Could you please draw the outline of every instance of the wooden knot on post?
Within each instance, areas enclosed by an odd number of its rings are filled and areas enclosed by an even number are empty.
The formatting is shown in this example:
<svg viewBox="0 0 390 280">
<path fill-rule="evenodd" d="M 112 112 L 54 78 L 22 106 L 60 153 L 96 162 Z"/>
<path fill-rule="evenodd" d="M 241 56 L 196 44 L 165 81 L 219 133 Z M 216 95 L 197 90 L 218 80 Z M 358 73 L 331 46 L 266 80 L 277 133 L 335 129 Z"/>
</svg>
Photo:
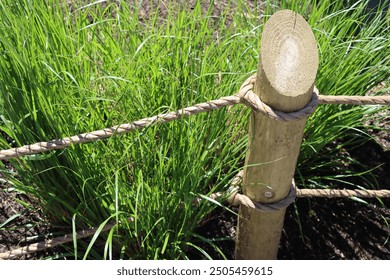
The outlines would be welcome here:
<svg viewBox="0 0 390 280">
<path fill-rule="evenodd" d="M 262 34 L 259 64 L 256 77 L 251 79 L 254 84 L 252 94 L 250 89 L 246 87 L 246 94 L 240 96 L 245 104 L 253 109 L 250 118 L 248 148 L 245 163 L 242 187 L 244 195 L 248 197 L 250 201 L 266 205 L 271 205 L 284 200 L 289 195 L 302 139 L 307 116 L 313 112 L 318 102 L 318 92 L 314 86 L 315 79 L 318 67 L 318 52 L 315 38 L 309 26 L 303 17 L 292 11 L 282 10 L 271 16 L 265 26 Z M 276 259 L 283 224 L 286 206 L 274 211 L 267 212 L 241 205 L 240 210 L 235 257 L 239 259 Z M 306 115 L 295 115 L 298 111 L 302 113 L 307 109 Z"/>
</svg>

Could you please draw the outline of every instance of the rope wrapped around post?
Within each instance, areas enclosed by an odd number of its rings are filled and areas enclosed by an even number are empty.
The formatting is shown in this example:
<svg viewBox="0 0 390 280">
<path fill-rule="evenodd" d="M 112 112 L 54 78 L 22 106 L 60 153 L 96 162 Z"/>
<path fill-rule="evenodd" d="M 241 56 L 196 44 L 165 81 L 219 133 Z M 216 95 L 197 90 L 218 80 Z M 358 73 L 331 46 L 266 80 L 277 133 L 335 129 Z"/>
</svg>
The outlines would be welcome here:
<svg viewBox="0 0 390 280">
<path fill-rule="evenodd" d="M 87 143 L 108 138 L 112 136 L 119 135 L 133 131 L 142 129 L 152 125 L 166 123 L 185 117 L 226 107 L 239 104 L 243 104 L 253 110 L 261 113 L 273 119 L 286 122 L 298 120 L 307 116 L 313 113 L 319 104 L 341 104 L 364 105 L 371 105 L 375 104 L 382 105 L 390 105 L 390 95 L 380 96 L 327 96 L 319 95 L 317 88 L 314 88 L 312 99 L 307 106 L 298 111 L 287 113 L 282 112 L 274 109 L 262 102 L 258 96 L 253 92 L 253 88 L 256 81 L 256 75 L 251 75 L 242 85 L 239 91 L 235 95 L 223 97 L 219 99 L 197 104 L 180 110 L 166 113 L 138 120 L 130 123 L 117 125 L 112 127 L 72 136 L 60 139 L 56 139 L 45 142 L 39 142 L 15 148 L 0 150 L 0 160 L 6 160 L 23 156 L 36 154 L 53 150 L 62 149 L 76 144 Z"/>
<path fill-rule="evenodd" d="M 296 198 L 349 198 L 353 197 L 368 198 L 390 198 L 390 190 L 385 189 L 379 190 L 372 190 L 356 189 L 352 190 L 344 189 L 300 189 L 296 187 L 294 179 L 293 179 L 289 194 L 283 199 L 277 202 L 269 204 L 266 204 L 253 201 L 250 198 L 243 194 L 239 193 L 239 187 L 242 181 L 243 175 L 243 171 L 240 171 L 232 180 L 230 189 L 228 191 L 228 196 L 226 200 L 229 205 L 234 206 L 244 205 L 254 209 L 265 211 L 275 211 L 287 207 L 294 202 Z M 211 194 L 211 198 L 215 199 L 224 196 L 222 193 Z"/>
</svg>

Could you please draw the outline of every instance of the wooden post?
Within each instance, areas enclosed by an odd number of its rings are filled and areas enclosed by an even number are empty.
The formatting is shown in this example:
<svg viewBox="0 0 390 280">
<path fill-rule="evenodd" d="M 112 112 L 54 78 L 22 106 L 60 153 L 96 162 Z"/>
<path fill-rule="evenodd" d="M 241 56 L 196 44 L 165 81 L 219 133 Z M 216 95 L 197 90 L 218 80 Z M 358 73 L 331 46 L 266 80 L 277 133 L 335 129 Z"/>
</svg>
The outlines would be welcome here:
<svg viewBox="0 0 390 280">
<path fill-rule="evenodd" d="M 318 66 L 318 53 L 315 38 L 309 26 L 302 16 L 290 10 L 283 10 L 273 14 L 265 25 L 262 37 L 259 63 L 254 91 L 261 99 L 265 103 L 275 109 L 286 112 L 296 111 L 306 106 L 311 98 Z M 252 112 L 249 127 L 249 144 L 246 157 L 243 181 L 243 193 L 254 201 L 262 203 L 274 203 L 288 196 L 292 181 L 303 135 L 306 119 L 290 122 L 282 122 L 273 120 L 259 113 Z M 236 259 L 276 259 L 286 208 L 276 211 L 268 212 L 241 206 L 238 224 L 238 234 L 235 255 Z"/>
</svg>

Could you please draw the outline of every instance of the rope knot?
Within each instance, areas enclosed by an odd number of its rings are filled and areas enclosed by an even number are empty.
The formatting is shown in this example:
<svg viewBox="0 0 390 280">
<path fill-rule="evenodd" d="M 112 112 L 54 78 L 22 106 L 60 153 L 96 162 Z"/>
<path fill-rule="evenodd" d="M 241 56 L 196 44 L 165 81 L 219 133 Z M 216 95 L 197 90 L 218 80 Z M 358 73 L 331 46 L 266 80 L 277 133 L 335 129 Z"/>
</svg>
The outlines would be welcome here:
<svg viewBox="0 0 390 280">
<path fill-rule="evenodd" d="M 256 74 L 248 78 L 241 86 L 239 92 L 235 95 L 240 98 L 242 103 L 256 112 L 261 113 L 275 120 L 286 122 L 292 121 L 296 121 L 307 117 L 313 113 L 316 109 L 318 105 L 319 93 L 317 88 L 315 86 L 314 88 L 311 100 L 305 107 L 297 111 L 287 113 L 273 109 L 273 108 L 261 101 L 261 99 L 253 92 L 253 88 L 256 81 Z"/>
<path fill-rule="evenodd" d="M 228 205 L 236 206 L 243 205 L 253 209 L 270 212 L 271 211 L 276 211 L 287 207 L 294 202 L 297 196 L 297 193 L 294 179 L 293 179 L 288 195 L 284 198 L 276 202 L 272 203 L 262 203 L 252 200 L 247 196 L 243 194 L 239 193 L 239 189 L 237 185 L 242 181 L 243 172 L 241 172 L 236 176 L 240 177 L 235 181 L 231 183 L 233 187 L 231 191 L 231 195 L 227 199 Z"/>
</svg>

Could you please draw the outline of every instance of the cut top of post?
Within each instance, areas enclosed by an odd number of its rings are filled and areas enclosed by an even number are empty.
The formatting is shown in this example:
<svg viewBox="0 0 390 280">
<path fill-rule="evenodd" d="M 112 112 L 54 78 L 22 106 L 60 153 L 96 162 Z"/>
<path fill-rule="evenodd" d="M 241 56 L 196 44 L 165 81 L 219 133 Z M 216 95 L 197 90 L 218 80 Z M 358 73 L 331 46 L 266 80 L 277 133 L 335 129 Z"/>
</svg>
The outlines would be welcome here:
<svg viewBox="0 0 390 280">
<path fill-rule="evenodd" d="M 259 70 L 257 74 L 257 80 L 255 92 L 260 95 L 261 100 L 275 109 L 286 112 L 296 111 L 302 108 L 309 102 L 311 98 L 318 67 L 318 52 L 315 38 L 309 25 L 301 15 L 289 10 L 281 10 L 272 15 L 265 25 L 262 36 L 259 65 Z"/>
</svg>

